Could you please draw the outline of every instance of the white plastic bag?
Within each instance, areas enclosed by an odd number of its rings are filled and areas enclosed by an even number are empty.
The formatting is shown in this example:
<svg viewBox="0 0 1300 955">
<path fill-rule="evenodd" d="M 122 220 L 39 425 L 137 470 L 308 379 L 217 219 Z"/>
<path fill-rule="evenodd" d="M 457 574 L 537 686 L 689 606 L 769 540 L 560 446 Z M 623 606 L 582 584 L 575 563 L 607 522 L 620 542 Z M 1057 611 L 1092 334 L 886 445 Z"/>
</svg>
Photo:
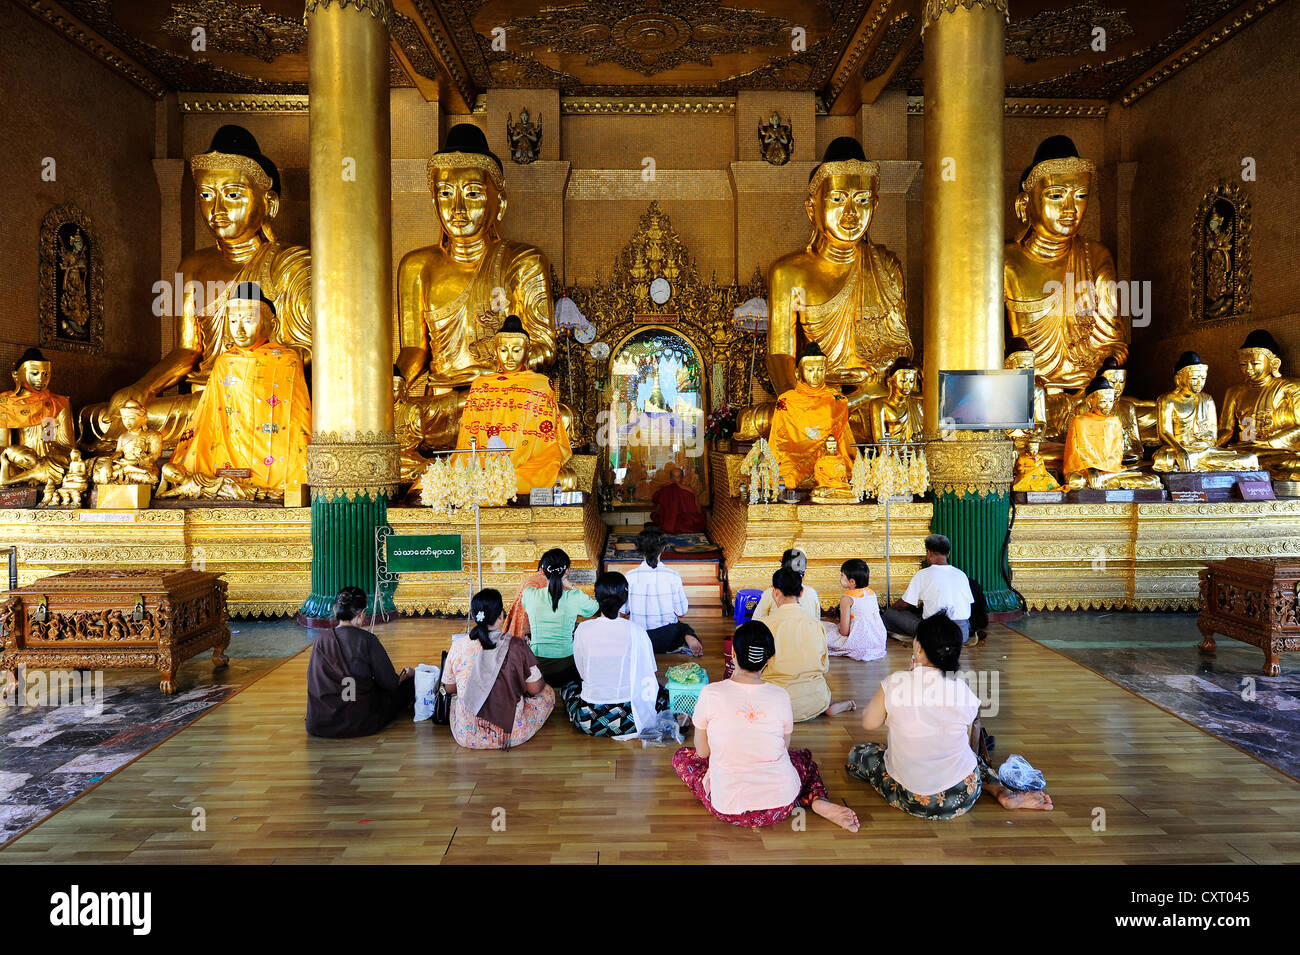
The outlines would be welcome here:
<svg viewBox="0 0 1300 955">
<path fill-rule="evenodd" d="M 427 664 L 418 664 L 414 673 L 415 691 L 414 722 L 420 722 L 429 719 L 433 713 L 435 698 L 439 680 L 441 674 L 438 666 Z"/>
</svg>

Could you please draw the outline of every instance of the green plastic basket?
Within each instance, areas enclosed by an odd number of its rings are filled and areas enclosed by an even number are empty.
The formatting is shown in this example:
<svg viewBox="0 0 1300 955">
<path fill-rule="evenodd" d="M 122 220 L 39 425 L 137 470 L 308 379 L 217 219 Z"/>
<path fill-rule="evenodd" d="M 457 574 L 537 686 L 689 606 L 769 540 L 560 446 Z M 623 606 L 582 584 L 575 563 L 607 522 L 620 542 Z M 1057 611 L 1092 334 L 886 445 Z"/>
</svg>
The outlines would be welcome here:
<svg viewBox="0 0 1300 955">
<path fill-rule="evenodd" d="M 706 676 L 705 682 L 698 683 L 682 684 L 669 680 L 666 684 L 669 696 L 669 704 L 671 709 L 676 712 L 692 715 L 700 693 L 703 687 L 708 685 Z"/>
</svg>

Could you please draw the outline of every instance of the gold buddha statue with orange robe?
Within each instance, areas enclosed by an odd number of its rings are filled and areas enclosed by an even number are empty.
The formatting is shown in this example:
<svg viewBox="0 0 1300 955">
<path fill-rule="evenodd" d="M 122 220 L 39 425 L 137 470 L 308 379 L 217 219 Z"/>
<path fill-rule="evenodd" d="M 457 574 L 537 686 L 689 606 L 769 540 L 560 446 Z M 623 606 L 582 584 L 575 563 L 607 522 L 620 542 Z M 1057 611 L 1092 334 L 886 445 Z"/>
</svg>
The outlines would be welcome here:
<svg viewBox="0 0 1300 955">
<path fill-rule="evenodd" d="M 157 498 L 282 500 L 287 487 L 305 485 L 307 478 L 307 450 L 311 433 L 311 403 L 299 352 L 270 337 L 275 324 L 275 309 L 255 283 L 244 283 L 234 289 L 225 306 L 231 344 L 218 358 L 193 418 L 192 434 L 178 444 L 171 462 L 164 466 Z"/>
<path fill-rule="evenodd" d="M 813 503 L 832 504 L 857 503 L 857 496 L 851 488 L 849 467 L 839 452 L 838 442 L 833 434 L 826 437 L 822 451 L 816 462 L 813 474 L 815 485 L 809 497 Z"/>
<path fill-rule="evenodd" d="M 1157 476 L 1124 467 L 1124 439 L 1122 423 L 1114 413 L 1115 390 L 1104 377 L 1096 376 L 1086 390 L 1083 408 L 1071 418 L 1066 439 L 1064 473 L 1070 489 L 1157 489 L 1163 487 Z"/>
<path fill-rule="evenodd" d="M 869 233 L 879 195 L 879 164 L 866 160 L 861 144 L 851 136 L 832 140 L 810 178 L 804 206 L 813 228 L 806 247 L 775 260 L 768 273 L 770 312 L 767 366 L 777 396 L 796 388 L 800 342 L 817 343 L 826 359 L 828 386 L 847 392 L 853 427 L 861 440 L 866 440 L 869 429 L 865 415 L 857 413 L 870 398 L 886 394 L 885 372 L 896 358 L 913 356 L 906 318 L 903 273 L 899 258 L 883 245 L 870 242 Z M 768 435 L 776 407 L 769 401 L 741 411 L 736 437 L 744 441 Z"/>
<path fill-rule="evenodd" d="M 518 494 L 527 494 L 532 488 L 551 488 L 559 479 L 562 486 L 571 486 L 573 478 L 569 473 L 561 480 L 562 468 L 572 455 L 568 435 L 550 379 L 528 368 L 530 338 L 518 316 L 510 315 L 494 338 L 496 367 L 492 373 L 481 375 L 474 380 L 465 401 L 457 444 L 458 449 L 470 449 L 472 440 L 478 449 L 487 449 L 491 440 L 497 438 L 508 448 L 515 470 Z"/>
<path fill-rule="evenodd" d="M 1217 444 L 1236 451 L 1256 454 L 1259 463 L 1275 480 L 1300 481 L 1300 381 L 1281 376 L 1280 347 L 1271 334 L 1264 330 L 1254 330 L 1248 335 L 1239 351 L 1240 365 L 1245 381 L 1229 388 L 1226 393 Z"/>
<path fill-rule="evenodd" d="M 1024 227 L 1016 241 L 1006 244 L 1004 260 L 1004 295 L 1012 335 L 1024 339 L 1035 356 L 1035 368 L 1049 392 L 1083 388 L 1089 384 L 1108 355 L 1123 363 L 1128 353 L 1128 319 L 1119 315 L 1115 265 L 1106 247 L 1079 235 L 1095 170 L 1093 162 L 1081 158 L 1069 137 L 1056 135 L 1043 141 L 1022 177 L 1014 212 Z"/>
<path fill-rule="evenodd" d="M 799 378 L 794 387 L 779 396 L 771 422 L 769 445 L 779 467 L 781 480 L 790 491 L 813 478 L 818 459 L 823 455 L 827 437 L 835 437 L 837 444 L 837 455 L 848 470 L 851 465 L 852 438 L 848 420 L 848 401 L 844 395 L 827 387 L 827 360 L 815 342 L 805 346 L 800 355 Z"/>
<path fill-rule="evenodd" d="M 148 408 L 146 427 L 162 434 L 166 448 L 173 448 L 186 434 L 217 359 L 231 343 L 224 310 L 232 290 L 244 283 L 257 283 L 275 311 L 268 335 L 282 346 L 295 350 L 305 366 L 311 362 L 311 257 L 307 248 L 278 242 L 270 229 L 281 203 L 281 179 L 276 165 L 261 153 L 256 139 L 243 127 L 228 124 L 217 131 L 207 152 L 191 157 L 190 165 L 202 214 L 217 243 L 186 255 L 177 267 L 176 281 L 182 283 L 181 292 L 163 292 L 155 306 L 159 314 L 170 314 L 176 294 L 181 294 L 181 312 L 175 347 L 135 383 L 116 392 L 109 402 L 82 408 L 83 442 L 109 452 L 121 428 L 119 410 L 130 399 Z M 162 395 L 163 390 L 185 382 L 190 388 L 189 394 Z"/>
<path fill-rule="evenodd" d="M 0 439 L 3 443 L 0 453 L 0 485 L 61 483 L 76 442 L 69 398 L 49 391 L 52 366 L 39 349 L 29 347 L 15 364 L 13 374 L 15 390 L 0 395 Z"/>
</svg>

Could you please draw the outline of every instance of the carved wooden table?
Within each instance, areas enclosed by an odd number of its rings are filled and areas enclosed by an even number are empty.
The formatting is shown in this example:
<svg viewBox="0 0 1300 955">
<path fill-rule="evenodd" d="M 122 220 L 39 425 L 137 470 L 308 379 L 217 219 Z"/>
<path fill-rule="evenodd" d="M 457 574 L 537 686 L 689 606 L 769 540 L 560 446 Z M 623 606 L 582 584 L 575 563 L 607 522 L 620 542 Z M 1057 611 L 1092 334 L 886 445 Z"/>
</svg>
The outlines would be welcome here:
<svg viewBox="0 0 1300 955">
<path fill-rule="evenodd" d="M 1300 650 L 1300 561 L 1295 558 L 1231 558 L 1226 560 L 1213 562 L 1200 571 L 1200 613 L 1196 624 L 1204 637 L 1198 648 L 1204 653 L 1212 654 L 1218 649 L 1213 635 L 1217 633 L 1260 647 L 1265 654 L 1264 675 L 1280 676 L 1279 652 Z"/>
<path fill-rule="evenodd" d="M 95 669 L 113 667 L 157 667 L 161 674 L 160 689 L 165 693 L 175 692 L 175 672 L 182 662 L 211 647 L 215 668 L 225 667 L 231 635 L 227 625 L 226 584 L 220 574 L 187 570 L 149 569 L 106 570 L 88 569 L 43 578 L 26 587 L 10 591 L 0 608 L 0 669 L 16 671 L 17 667 Z"/>
</svg>

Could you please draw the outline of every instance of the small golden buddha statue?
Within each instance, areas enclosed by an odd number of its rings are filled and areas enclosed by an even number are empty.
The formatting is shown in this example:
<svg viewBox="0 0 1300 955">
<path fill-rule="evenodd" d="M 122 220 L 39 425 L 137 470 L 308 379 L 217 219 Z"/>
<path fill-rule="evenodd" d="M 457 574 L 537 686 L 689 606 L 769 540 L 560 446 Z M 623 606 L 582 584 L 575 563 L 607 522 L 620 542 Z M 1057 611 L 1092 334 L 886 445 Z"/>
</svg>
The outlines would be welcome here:
<svg viewBox="0 0 1300 955">
<path fill-rule="evenodd" d="M 856 412 L 867 400 L 886 393 L 885 372 L 896 358 L 913 356 L 907 323 L 903 275 L 898 257 L 884 246 L 870 241 L 869 232 L 879 196 L 879 164 L 867 161 L 861 145 L 853 137 L 840 137 L 831 142 L 809 180 L 805 208 L 813 229 L 806 247 L 774 261 L 768 275 L 770 310 L 767 366 L 778 396 L 796 388 L 799 341 L 816 342 L 826 357 L 828 385 L 849 390 L 849 409 Z M 736 436 L 743 441 L 768 435 L 775 409 L 770 401 L 742 411 Z M 854 414 L 854 427 L 864 441 L 870 431 L 864 415 Z"/>
<path fill-rule="evenodd" d="M 1239 351 L 1240 365 L 1245 381 L 1227 389 L 1217 445 L 1245 453 L 1255 453 L 1260 464 L 1275 480 L 1300 481 L 1300 381 L 1282 377 L 1280 348 L 1273 336 L 1265 330 L 1254 330 L 1248 335 Z"/>
<path fill-rule="evenodd" d="M 780 469 L 780 476 L 788 490 L 794 490 L 812 479 L 816 462 L 824 449 L 826 438 L 831 435 L 836 439 L 839 455 L 846 467 L 850 466 L 852 441 L 848 420 L 848 401 L 844 395 L 827 387 L 828 362 L 817 343 L 809 343 L 800 351 L 799 378 L 794 388 L 781 394 L 776 404 L 770 427 L 770 447 Z"/>
<path fill-rule="evenodd" d="M 1115 389 L 1105 378 L 1099 375 L 1087 386 L 1083 408 L 1071 419 L 1066 441 L 1064 472 L 1070 489 L 1160 489 L 1162 485 L 1158 477 L 1123 466 L 1123 430 L 1121 421 L 1114 415 Z"/>
<path fill-rule="evenodd" d="M 39 503 L 39 507 L 81 507 L 85 493 L 89 487 L 89 477 L 87 471 L 87 464 L 78 450 L 74 448 L 70 451 L 69 460 L 61 484 L 51 480 L 47 482 L 43 498 Z"/>
<path fill-rule="evenodd" d="M 1240 471 L 1258 471 L 1259 463 L 1256 454 L 1225 450 L 1215 447 L 1218 434 L 1216 406 L 1213 399 L 1203 391 L 1209 369 L 1196 352 L 1188 351 L 1182 354 L 1175 365 L 1175 390 L 1161 396 L 1157 401 L 1158 430 L 1163 446 L 1153 457 L 1152 470 L 1160 472 Z"/>
<path fill-rule="evenodd" d="M 813 503 L 832 504 L 857 503 L 858 497 L 851 488 L 849 480 L 850 474 L 849 467 L 839 453 L 838 443 L 834 435 L 828 435 L 823 445 L 823 452 L 818 458 L 814 468 L 814 479 L 816 484 L 811 493 L 810 498 Z"/>
<path fill-rule="evenodd" d="M 923 406 L 918 386 L 919 371 L 909 358 L 899 358 L 890 367 L 885 377 L 889 392 L 884 396 L 871 399 L 868 405 L 868 413 L 870 424 L 870 441 L 877 444 L 915 442 L 923 440 Z"/>
<path fill-rule="evenodd" d="M 299 352 L 271 338 L 275 327 L 275 308 L 256 283 L 244 283 L 234 289 L 226 306 L 231 344 L 214 363 L 211 376 L 195 412 L 191 432 L 178 444 L 171 462 L 163 467 L 158 498 L 282 500 L 287 487 L 305 485 L 311 426 L 311 404 Z"/>
<path fill-rule="evenodd" d="M 1040 443 L 1038 439 L 1030 437 L 1016 459 L 1014 479 L 1011 490 L 1023 492 L 1049 492 L 1062 490 L 1061 486 L 1049 470 L 1046 462 L 1040 453 Z"/>
<path fill-rule="evenodd" d="M 163 450 L 161 433 L 147 428 L 146 408 L 131 398 L 119 410 L 120 422 L 123 430 L 117 439 L 113 454 L 95 459 L 92 470 L 94 483 L 98 485 L 141 484 L 152 486 L 158 483 L 161 472 L 159 461 Z"/>
<path fill-rule="evenodd" d="M 496 365 L 494 373 L 481 375 L 473 381 L 466 399 L 456 448 L 468 449 L 472 440 L 478 449 L 487 449 L 494 437 L 510 449 L 519 494 L 527 494 L 532 488 L 551 488 L 558 481 L 563 489 L 571 489 L 577 480 L 571 470 L 562 470 L 572 454 L 565 425 L 549 378 L 528 368 L 530 337 L 519 316 L 510 315 L 494 337 Z"/>
<path fill-rule="evenodd" d="M 1007 436 L 1015 442 L 1018 449 L 1024 447 L 1028 441 L 1035 438 L 1040 440 L 1045 436 L 1047 429 L 1047 400 L 1046 391 L 1041 378 L 1035 374 L 1034 385 L 1034 426 L 1032 430 L 1013 429 L 1007 431 Z M 1004 370 L 1036 370 L 1034 351 L 1022 337 L 1015 337 L 1008 343 L 1004 363 Z"/>
<path fill-rule="evenodd" d="M 217 131 L 207 152 L 191 157 L 190 166 L 204 218 L 217 244 L 191 252 L 178 264 L 176 281 L 183 283 L 183 298 L 176 345 L 135 383 L 116 392 L 108 403 L 88 406 L 82 410 L 83 439 L 104 449 L 116 437 L 121 406 L 132 399 L 148 409 L 147 428 L 161 432 L 165 447 L 173 448 L 189 427 L 216 360 L 230 344 L 225 309 L 232 290 L 245 282 L 257 283 L 275 308 L 271 337 L 282 345 L 296 350 L 305 366 L 311 359 L 311 293 L 310 252 L 304 247 L 277 242 L 270 228 L 281 204 L 281 179 L 276 165 L 262 153 L 254 136 L 240 125 L 225 125 Z M 190 394 L 162 396 L 163 390 L 183 382 L 190 386 Z"/>
<path fill-rule="evenodd" d="M 536 247 L 502 239 L 498 230 L 507 206 L 502 162 L 489 150 L 483 131 L 470 124 L 457 124 L 450 129 L 443 148 L 428 161 L 428 179 L 442 230 L 438 244 L 408 252 L 400 261 L 397 277 L 399 355 L 396 363 L 408 382 L 411 399 L 428 407 L 424 412 L 426 444 L 436 449 L 453 448 L 468 387 L 481 375 L 496 372 L 495 337 L 507 315 L 517 315 L 529 339 L 527 370 L 536 371 L 549 367 L 556 356 L 550 269 L 545 256 Z"/>
<path fill-rule="evenodd" d="M 1005 246 L 1004 291 L 1012 334 L 1025 340 L 1035 355 L 1035 368 L 1049 392 L 1088 386 L 1107 355 L 1123 363 L 1128 353 L 1128 319 L 1118 315 L 1115 266 L 1105 246 L 1079 236 L 1095 169 L 1093 162 L 1080 158 L 1072 140 L 1059 134 L 1042 141 L 1022 178 L 1014 212 L 1025 227 L 1017 240 Z"/>
<path fill-rule="evenodd" d="M 0 394 L 0 432 L 4 445 L 0 453 L 0 485 L 24 484 L 41 485 L 61 482 L 73 448 L 76 442 L 69 398 L 49 391 L 53 367 L 38 348 L 28 348 L 15 364 L 12 376 L 15 383 L 14 391 Z"/>
</svg>

